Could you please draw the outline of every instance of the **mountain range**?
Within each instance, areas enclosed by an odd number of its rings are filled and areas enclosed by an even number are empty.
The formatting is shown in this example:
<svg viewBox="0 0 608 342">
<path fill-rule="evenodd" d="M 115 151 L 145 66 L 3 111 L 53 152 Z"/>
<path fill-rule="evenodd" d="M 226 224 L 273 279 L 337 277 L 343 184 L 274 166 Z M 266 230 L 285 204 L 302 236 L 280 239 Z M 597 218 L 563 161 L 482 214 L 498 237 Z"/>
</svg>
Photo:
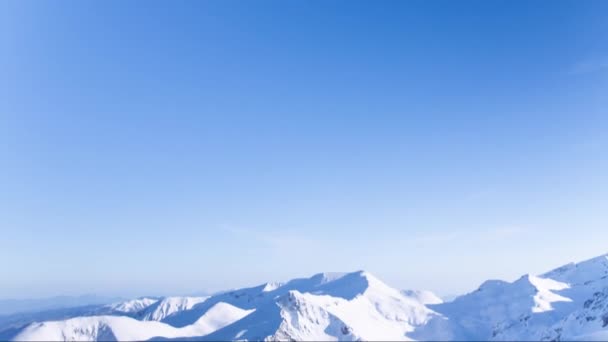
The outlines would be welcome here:
<svg viewBox="0 0 608 342">
<path fill-rule="evenodd" d="M 321 273 L 308 278 L 296 279 L 283 283 L 272 282 L 253 287 L 228 291 L 209 296 L 195 297 L 147 297 L 107 304 L 99 304 L 34 312 L 0 317 L 0 340 L 31 341 L 92 341 L 99 340 L 140 341 L 191 340 L 195 341 L 240 340 L 297 340 L 310 341 L 347 340 L 351 341 L 370 340 L 394 341 L 407 340 L 459 341 L 464 340 L 523 340 L 527 341 L 608 340 L 608 254 L 585 261 L 566 265 L 540 275 L 525 275 L 514 281 L 488 280 L 473 291 L 445 303 L 430 291 L 400 290 L 389 286 L 368 272 L 360 271 L 349 273 Z"/>
</svg>

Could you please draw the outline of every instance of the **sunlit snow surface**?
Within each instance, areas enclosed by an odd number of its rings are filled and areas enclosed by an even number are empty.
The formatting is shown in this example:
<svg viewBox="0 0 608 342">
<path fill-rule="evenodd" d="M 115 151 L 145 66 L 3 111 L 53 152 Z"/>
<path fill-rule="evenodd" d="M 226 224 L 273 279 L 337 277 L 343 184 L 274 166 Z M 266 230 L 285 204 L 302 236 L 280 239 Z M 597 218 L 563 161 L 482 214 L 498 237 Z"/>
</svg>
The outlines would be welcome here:
<svg viewBox="0 0 608 342">
<path fill-rule="evenodd" d="M 27 340 L 311 340 L 583 340 L 608 340 L 608 258 L 604 255 L 576 264 L 569 264 L 538 276 L 525 275 L 512 282 L 493 280 L 486 281 L 476 290 L 445 303 L 430 291 L 396 290 L 367 272 L 341 273 L 323 273 L 307 278 L 292 280 L 284 283 L 270 282 L 254 287 L 229 291 L 208 297 L 141 298 L 114 304 L 36 313 L 14 317 L 0 317 L 0 339 Z"/>
</svg>

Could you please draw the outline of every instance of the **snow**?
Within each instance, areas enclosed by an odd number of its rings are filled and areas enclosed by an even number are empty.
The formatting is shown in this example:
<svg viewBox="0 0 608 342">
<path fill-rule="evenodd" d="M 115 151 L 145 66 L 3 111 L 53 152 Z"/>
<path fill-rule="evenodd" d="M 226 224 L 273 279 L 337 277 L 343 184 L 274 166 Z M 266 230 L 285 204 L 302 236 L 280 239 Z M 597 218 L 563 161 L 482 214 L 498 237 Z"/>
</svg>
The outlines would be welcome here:
<svg viewBox="0 0 608 342">
<path fill-rule="evenodd" d="M 204 338 L 208 340 L 321 340 L 325 341 L 340 340 L 409 340 L 406 334 L 425 322 L 435 313 L 416 300 L 403 296 L 401 292 L 388 286 L 367 272 L 361 271 L 347 274 L 319 274 L 307 279 L 301 279 L 287 283 L 284 288 L 275 289 L 276 297 L 270 297 L 265 300 L 258 299 L 259 307 L 254 314 Z"/>
<path fill-rule="evenodd" d="M 536 288 L 537 292 L 533 297 L 535 305 L 532 309 L 532 312 L 538 313 L 553 310 L 551 303 L 560 301 L 569 302 L 573 300 L 559 295 L 553 292 L 570 288 L 568 284 L 560 282 L 547 278 L 543 278 L 531 276 L 528 276 L 528 279 L 532 285 Z"/>
<path fill-rule="evenodd" d="M 116 303 L 105 306 L 110 310 L 125 313 L 132 313 L 140 311 L 152 305 L 157 302 L 158 302 L 159 298 L 140 298 L 138 299 L 130 300 Z"/>
<path fill-rule="evenodd" d="M 262 290 L 262 292 L 270 292 L 275 290 L 283 285 L 282 283 L 278 282 L 270 282 L 265 284 Z"/>
<path fill-rule="evenodd" d="M 406 297 L 411 298 L 423 304 L 440 304 L 444 302 L 441 298 L 432 292 L 427 290 L 404 290 L 400 292 Z"/>
<path fill-rule="evenodd" d="M 129 317 L 121 316 L 93 316 L 75 318 L 63 321 L 36 323 L 30 325 L 20 333 L 13 338 L 13 340 L 20 341 L 80 341 L 111 340 L 127 341 L 146 340 L 156 336 L 174 336 L 176 329 L 165 324 L 157 322 L 142 322 Z"/>
<path fill-rule="evenodd" d="M 239 320 L 255 311 L 255 309 L 247 310 L 240 309 L 229 304 L 220 302 L 213 306 L 192 325 L 181 329 L 187 333 L 182 333 L 182 336 L 203 336 L 222 328 L 230 324 Z"/>
<path fill-rule="evenodd" d="M 558 268 L 540 276 L 544 278 L 548 278 L 563 282 L 569 283 L 573 285 L 583 284 L 587 282 L 596 280 L 608 275 L 608 253 L 576 264 L 572 263 Z"/>
<path fill-rule="evenodd" d="M 608 326 L 608 261 L 605 255 L 576 264 L 569 264 L 538 276 L 526 275 L 511 283 L 497 280 L 486 281 L 474 292 L 458 297 L 452 302 L 428 306 L 441 315 L 416 331 L 411 335 L 419 339 L 486 340 L 576 340 L 591 338 L 601 338 L 603 330 Z"/>
<path fill-rule="evenodd" d="M 160 321 L 171 315 L 184 310 L 189 310 L 194 306 L 205 301 L 208 297 L 167 297 L 154 303 L 141 312 L 139 316 L 141 320 L 151 320 Z"/>
<path fill-rule="evenodd" d="M 224 292 L 208 297 L 187 297 L 143 298 L 91 308 L 75 308 L 65 312 L 21 317 L 15 322 L 43 320 L 22 326 L 14 323 L 0 333 L 0 340 L 158 340 L 162 339 L 193 340 L 405 340 L 608 340 L 608 257 L 603 255 L 586 261 L 566 265 L 537 276 L 525 275 L 514 281 L 488 280 L 474 291 L 446 303 L 431 292 L 411 290 L 400 291 L 387 285 L 368 272 L 360 271 L 349 273 L 320 273 L 308 278 L 295 279 L 284 283 L 272 282 L 253 287 Z M 54 317 L 61 318 L 53 321 L 47 320 Z"/>
<path fill-rule="evenodd" d="M 31 324 L 12 339 L 18 341 L 91 341 L 100 340 L 139 341 L 146 340 L 156 337 L 176 338 L 183 337 L 202 336 L 224 327 L 250 314 L 254 310 L 243 310 L 225 303 L 217 303 L 206 314 L 202 316 L 192 325 L 180 328 L 173 327 L 164 323 L 153 321 L 140 321 L 130 317 L 122 316 L 95 316 L 74 318 L 62 321 L 55 321 Z"/>
</svg>

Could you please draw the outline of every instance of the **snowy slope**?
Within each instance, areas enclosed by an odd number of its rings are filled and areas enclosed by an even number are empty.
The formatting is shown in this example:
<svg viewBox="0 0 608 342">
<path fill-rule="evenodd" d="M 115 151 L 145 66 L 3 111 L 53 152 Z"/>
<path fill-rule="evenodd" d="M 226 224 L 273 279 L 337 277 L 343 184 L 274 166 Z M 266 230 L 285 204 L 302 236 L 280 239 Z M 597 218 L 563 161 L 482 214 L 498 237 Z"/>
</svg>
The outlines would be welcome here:
<svg viewBox="0 0 608 342">
<path fill-rule="evenodd" d="M 205 301 L 209 297 L 166 297 L 150 305 L 139 312 L 136 317 L 141 320 L 149 320 L 160 321 L 171 315 L 184 310 L 189 310 L 194 306 Z"/>
<path fill-rule="evenodd" d="M 576 264 L 570 264 L 544 274 L 540 277 L 558 282 L 567 286 L 549 288 L 554 295 L 545 298 L 552 301 L 550 307 L 545 307 L 546 311 L 536 310 L 522 322 L 516 322 L 498 331 L 496 335 L 497 339 L 509 339 L 513 337 L 526 337 L 544 340 L 606 340 L 608 336 L 608 256 L 604 255 Z M 537 296 L 543 297 L 540 292 Z"/>
<path fill-rule="evenodd" d="M 438 296 L 432 292 L 427 290 L 402 290 L 401 292 L 404 296 L 425 304 L 438 304 L 443 303 L 443 300 Z"/>
<path fill-rule="evenodd" d="M 92 308 L 75 309 L 65 314 L 78 314 L 79 317 L 11 327 L 0 334 L 0 339 L 29 340 L 219 340 L 503 340 L 608 340 L 608 256 L 604 255 L 576 264 L 569 264 L 538 276 L 525 275 L 512 282 L 488 279 L 477 290 L 445 303 L 429 291 L 399 291 L 385 284 L 367 272 L 339 273 L 324 273 L 283 283 L 267 283 L 254 287 L 224 292 L 208 297 L 187 297 L 145 298 Z"/>
<path fill-rule="evenodd" d="M 153 298 L 143 297 L 145 298 L 140 298 L 132 300 L 124 301 L 107 305 L 105 307 L 108 312 L 112 312 L 133 313 L 143 310 L 159 301 L 159 298 Z"/>
<path fill-rule="evenodd" d="M 608 259 L 605 255 L 576 264 L 570 264 L 538 276 L 526 275 L 511 283 L 497 280 L 486 281 L 474 292 L 458 297 L 452 302 L 428 306 L 442 315 L 432 319 L 429 323 L 415 332 L 412 336 L 419 339 L 448 340 L 572 340 L 603 339 L 608 336 L 605 332 L 608 328 Z"/>
<path fill-rule="evenodd" d="M 14 335 L 13 340 L 22 341 L 91 341 L 99 340 L 110 341 L 139 341 L 146 340 L 156 337 L 177 338 L 181 337 L 204 336 L 236 321 L 254 311 L 243 310 L 225 303 L 217 303 L 193 324 L 185 327 L 177 328 L 164 323 L 153 321 L 141 321 L 125 316 L 99 316 L 79 317 L 61 321 L 55 321 L 39 323 L 32 323 Z"/>
<path fill-rule="evenodd" d="M 292 290 L 296 290 L 302 292 L 322 293 L 332 295 L 343 296 L 352 295 L 358 291 L 364 284 L 350 283 L 348 278 L 341 280 L 348 274 L 342 273 L 320 273 L 309 278 L 295 279 L 283 284 L 279 283 L 268 283 L 253 287 L 229 291 L 212 296 L 205 301 L 195 306 L 190 310 L 186 310 L 167 317 L 162 321 L 171 325 L 179 327 L 188 325 L 194 322 L 211 307 L 219 302 L 224 302 L 245 309 L 255 309 L 260 305 L 272 300 L 277 297 L 285 294 Z"/>
<path fill-rule="evenodd" d="M 156 322 L 142 322 L 126 316 L 92 316 L 74 318 L 62 321 L 55 321 L 31 324 L 16 335 L 12 340 L 21 341 L 94 341 L 98 340 L 107 341 L 125 341 L 146 340 L 159 335 L 166 336 L 176 336 L 177 329 L 162 323 Z"/>
</svg>

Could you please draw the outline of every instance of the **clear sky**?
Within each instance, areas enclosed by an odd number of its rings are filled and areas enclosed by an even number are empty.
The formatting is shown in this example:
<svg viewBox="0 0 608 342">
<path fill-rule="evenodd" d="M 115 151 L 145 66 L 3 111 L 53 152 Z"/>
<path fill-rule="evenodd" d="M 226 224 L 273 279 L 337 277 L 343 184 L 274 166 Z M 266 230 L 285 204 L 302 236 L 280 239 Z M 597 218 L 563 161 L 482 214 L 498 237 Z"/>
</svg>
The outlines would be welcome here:
<svg viewBox="0 0 608 342">
<path fill-rule="evenodd" d="M 331 271 L 368 270 L 394 287 L 425 288 L 444 295 L 472 290 L 487 278 L 512 279 L 608 252 L 608 1 L 153 1 L 1 1 L 0 14 L 0 299 L 88 293 L 130 295 L 183 293 L 237 287 Z"/>
</svg>

